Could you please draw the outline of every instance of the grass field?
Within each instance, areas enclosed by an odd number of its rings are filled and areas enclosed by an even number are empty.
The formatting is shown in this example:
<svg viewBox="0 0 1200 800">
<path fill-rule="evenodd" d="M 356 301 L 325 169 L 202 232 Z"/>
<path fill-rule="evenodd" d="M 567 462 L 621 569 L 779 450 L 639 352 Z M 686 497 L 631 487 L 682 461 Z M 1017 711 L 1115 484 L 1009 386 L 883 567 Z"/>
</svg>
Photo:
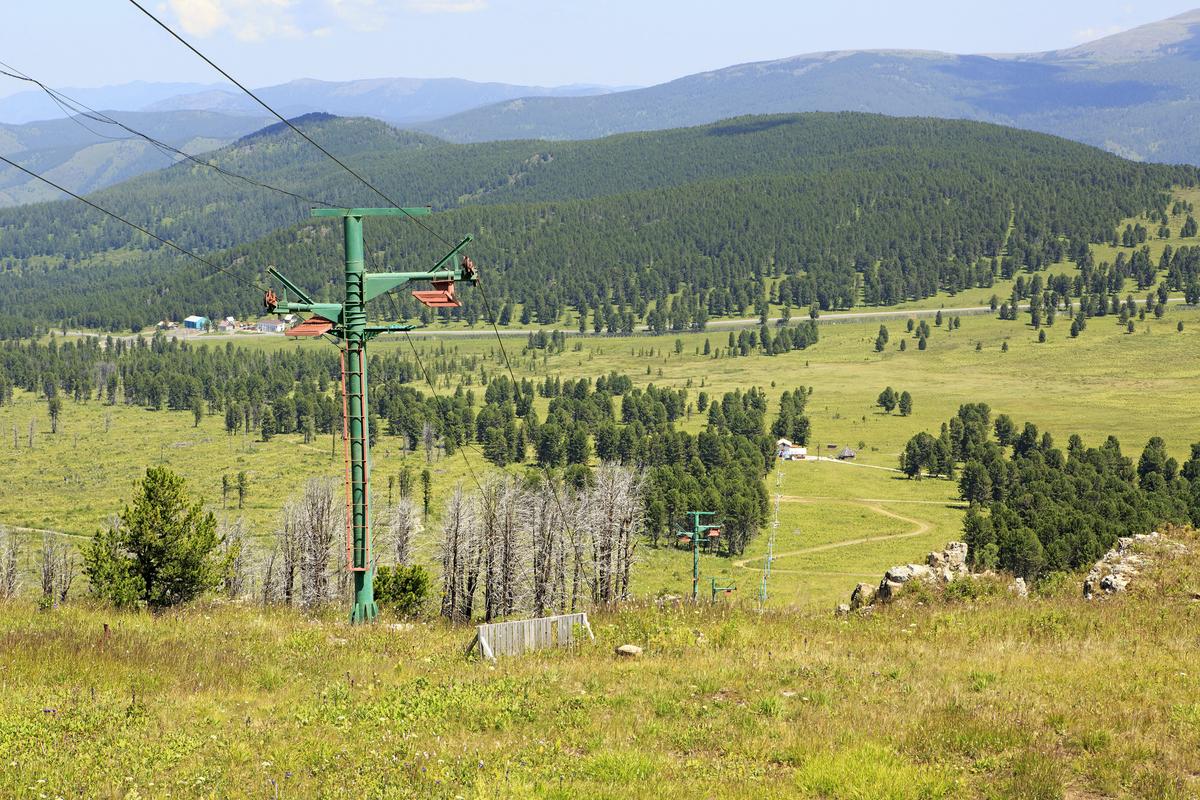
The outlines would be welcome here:
<svg viewBox="0 0 1200 800">
<path fill-rule="evenodd" d="M 1094 318 L 1078 339 L 1071 338 L 1061 320 L 1041 345 L 1028 325 L 981 316 L 964 318 L 960 330 L 934 329 L 927 351 L 897 350 L 904 326 L 894 324 L 887 352 L 872 350 L 878 322 L 825 325 L 816 347 L 775 357 L 710 358 L 697 354 L 706 338 L 720 342 L 726 333 L 682 335 L 682 353 L 674 353 L 673 338 L 605 338 L 580 340 L 581 349 L 543 358 L 520 357 L 518 344 L 508 344 L 517 375 L 597 376 L 614 370 L 630 374 L 638 384 L 657 383 L 716 393 L 753 385 L 764 386 L 770 398 L 799 385 L 815 387 L 809 406 L 815 442 L 856 447 L 860 464 L 894 468 L 903 443 L 918 430 L 935 430 L 964 402 L 983 401 L 1018 421 L 1032 420 L 1062 443 L 1073 432 L 1096 444 L 1112 432 L 1135 457 L 1150 435 L 1162 435 L 1180 460 L 1200 437 L 1200 418 L 1195 415 L 1195 386 L 1200 374 L 1200 311 L 1175 304 L 1162 320 L 1147 319 L 1130 335 L 1112 317 Z M 0 407 L 0 474 L 7 477 L 0 495 L 0 524 L 87 536 L 119 510 L 133 483 L 149 465 L 164 463 L 185 476 L 194 490 L 224 515 L 243 515 L 254 535 L 270 534 L 284 502 L 297 493 L 307 476 L 340 474 L 341 458 L 329 436 L 305 446 L 298 436 L 278 436 L 267 444 L 224 433 L 220 416 L 208 416 L 194 429 L 191 414 L 66 402 L 57 434 L 50 434 L 45 402 L 19 392 L 14 404 Z M 856 582 L 898 561 L 910 560 L 956 536 L 958 528 L 954 486 L 942 481 L 909 482 L 888 471 L 839 463 L 787 463 L 782 520 L 778 550 L 787 553 L 841 540 L 892 538 L 843 548 L 790 555 L 776 564 L 774 602 L 832 602 Z M 690 590 L 690 557 L 680 551 L 643 549 L 635 581 L 639 592 Z M 474 450 L 439 459 L 432 464 L 435 512 L 453 484 L 489 467 Z M 423 454 L 402 453 L 396 440 L 383 435 L 375 452 L 376 498 L 405 460 L 417 471 L 425 467 Z M 740 568 L 726 559 L 713 559 L 703 574 L 736 580 L 742 597 L 757 596 L 759 560 Z M 251 480 L 246 509 L 221 510 L 221 476 L 245 470 Z M 883 415 L 873 402 L 886 385 L 913 393 L 913 416 Z M 447 345 L 460 351 L 497 355 L 495 342 L 471 339 Z M 259 347 L 322 346 L 256 338 Z M 746 556 L 761 556 L 767 543 L 760 536 Z M 422 551 L 433 555 L 433 518 Z M 34 448 L 26 446 L 30 419 L 35 421 Z M 684 427 L 699 428 L 703 415 L 694 415 Z"/>
<path fill-rule="evenodd" d="M 42 798 L 327 798 L 351 796 L 391 798 L 792 798 L 923 800 L 939 798 L 1149 798 L 1186 800 L 1200 793 L 1200 675 L 1195 668 L 1200 544 L 1192 537 L 1190 554 L 1143 574 L 1130 594 L 1094 603 L 1081 600 L 1075 580 L 1046 596 L 1017 600 L 1001 583 L 979 582 L 976 600 L 955 600 L 925 590 L 869 615 L 835 619 L 828 611 L 753 611 L 723 606 L 635 607 L 592 615 L 598 641 L 485 666 L 462 658 L 471 630 L 434 623 L 403 627 L 350 628 L 342 622 L 250 607 L 205 604 L 161 615 L 123 614 L 79 604 L 40 613 L 29 603 L 0 604 L 0 796 Z M 623 642 L 645 647 L 643 657 L 624 661 L 611 654 Z"/>
<path fill-rule="evenodd" d="M 962 328 L 934 327 L 927 351 L 918 351 L 901 318 L 884 320 L 892 337 L 883 354 L 873 348 L 881 319 L 822 324 L 820 342 L 810 349 L 773 357 L 712 358 L 701 355 L 706 339 L 714 350 L 723 350 L 729 330 L 661 337 L 592 337 L 569 340 L 566 352 L 525 354 L 520 337 L 507 338 L 505 347 L 517 377 L 594 377 L 614 371 L 631 375 L 637 386 L 652 383 L 717 394 L 751 386 L 762 386 L 773 402 L 783 390 L 811 385 L 812 450 L 829 453 L 828 445 L 855 447 L 860 465 L 894 468 L 905 441 L 919 430 L 935 431 L 962 403 L 981 401 L 1021 422 L 1028 420 L 1051 432 L 1061 446 L 1072 432 L 1093 444 L 1114 433 L 1135 458 L 1149 436 L 1161 435 L 1181 462 L 1200 435 L 1195 389 L 1200 372 L 1200 310 L 1174 303 L 1164 318 L 1140 321 L 1131 335 L 1112 316 L 1093 318 L 1078 339 L 1069 337 L 1069 321 L 1060 317 L 1043 344 L 1025 321 L 1001 321 L 988 314 L 962 317 Z M 116 513 L 147 466 L 163 463 L 180 473 L 210 506 L 230 519 L 241 515 L 255 538 L 271 535 L 284 502 L 298 493 L 306 477 L 341 474 L 340 445 L 327 436 L 305 446 L 298 435 L 278 436 L 268 444 L 224 433 L 221 416 L 208 416 L 195 428 L 190 414 L 66 402 L 57 434 L 50 435 L 46 404 L 20 392 L 14 404 L 0 407 L 0 524 L 26 529 L 34 542 L 40 529 L 87 537 Z M 912 560 L 958 536 L 961 514 L 953 485 L 943 481 L 908 482 L 885 470 L 828 463 L 784 464 L 779 542 L 769 593 L 773 604 L 827 605 L 844 597 L 856 581 L 877 575 L 893 563 Z M 402 452 L 399 440 L 383 435 L 374 451 L 375 500 L 384 499 L 387 475 L 396 476 L 403 465 L 430 470 L 434 479 L 433 511 L 417 552 L 433 558 L 440 505 L 455 484 L 491 468 L 474 449 L 426 464 L 423 454 Z M 642 547 L 633 583 L 638 595 L 691 591 L 691 559 L 683 550 Z M 756 599 L 767 537 L 759 536 L 742 559 L 703 558 L 703 576 L 736 583 L 742 600 Z M 483 338 L 415 339 L 426 358 L 437 348 L 484 355 L 491 375 L 506 370 L 496 339 Z M 974 289 L 901 307 L 915 312 L 985 304 L 992 291 L 1005 298 L 1011 286 L 1000 282 L 993 290 Z M 913 394 L 913 416 L 880 413 L 874 399 L 886 385 Z M 244 510 L 221 504 L 221 477 L 248 474 L 251 488 Z M 258 348 L 329 347 L 324 342 L 292 342 L 278 336 L 234 337 L 239 345 Z M 1148 241 L 1154 261 L 1164 246 L 1195 243 L 1175 238 Z M 406 342 L 378 340 L 373 349 L 408 351 Z M 1113 248 L 1097 246 L 1097 261 L 1113 259 Z M 682 425 L 698 431 L 704 415 L 694 415 Z M 1199 190 L 1178 194 L 1200 205 Z M 35 425 L 34 448 L 27 447 L 30 421 Z M 1051 274 L 1075 269 L 1067 263 L 1049 268 Z M 36 547 L 25 549 L 32 570 Z M 1184 218 L 1170 221 L 1176 234 Z"/>
</svg>

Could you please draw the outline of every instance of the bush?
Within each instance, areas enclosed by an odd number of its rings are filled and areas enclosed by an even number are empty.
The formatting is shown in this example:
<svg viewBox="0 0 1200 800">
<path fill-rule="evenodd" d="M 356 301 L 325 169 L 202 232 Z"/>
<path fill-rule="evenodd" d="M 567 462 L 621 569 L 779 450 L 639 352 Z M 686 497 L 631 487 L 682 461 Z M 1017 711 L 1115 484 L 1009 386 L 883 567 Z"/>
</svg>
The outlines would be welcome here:
<svg viewBox="0 0 1200 800">
<path fill-rule="evenodd" d="M 165 468 L 154 467 L 148 469 L 136 492 L 132 506 L 126 506 L 114 527 L 96 533 L 91 542 L 83 548 L 84 571 L 89 579 L 92 593 L 120 607 L 145 606 L 161 608 L 189 601 L 222 583 L 230 559 L 219 554 L 220 538 L 217 534 L 215 516 L 204 512 L 200 501 L 192 505 L 184 489 L 184 479 Z"/>
<path fill-rule="evenodd" d="M 430 587 L 430 576 L 422 566 L 416 565 L 409 566 L 399 565 L 394 567 L 382 566 L 378 568 L 374 580 L 374 590 L 377 603 L 392 609 L 402 616 L 413 616 L 419 614 L 425 603 Z"/>
</svg>

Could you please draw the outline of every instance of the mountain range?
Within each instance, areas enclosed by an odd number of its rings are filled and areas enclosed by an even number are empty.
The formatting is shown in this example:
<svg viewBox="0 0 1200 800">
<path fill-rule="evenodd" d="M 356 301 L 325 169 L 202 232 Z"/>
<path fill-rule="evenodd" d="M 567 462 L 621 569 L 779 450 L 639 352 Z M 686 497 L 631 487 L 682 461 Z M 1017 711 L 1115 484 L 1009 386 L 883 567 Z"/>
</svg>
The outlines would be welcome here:
<svg viewBox="0 0 1200 800">
<path fill-rule="evenodd" d="M 846 308 L 859 302 L 885 304 L 990 284 L 997 271 L 1037 270 L 1082 253 L 1088 242 L 1113 242 L 1120 220 L 1142 213 L 1164 216 L 1170 187 L 1200 183 L 1196 168 L 1136 163 L 1065 139 L 985 123 L 838 112 L 744 117 L 703 126 L 561 142 L 518 140 L 459 145 L 366 119 L 311 114 L 296 122 L 316 141 L 337 142 L 342 156 L 400 204 L 431 203 L 438 212 L 419 228 L 404 219 L 373 219 L 365 239 L 372 270 L 434 262 L 469 232 L 501 324 L 509 324 L 502 307 L 520 305 L 519 322 L 560 323 L 569 307 L 629 328 L 631 315 L 661 331 L 711 316 L 743 314 L 768 288 L 794 308 Z M 165 316 L 257 314 L 260 297 L 251 287 L 273 263 L 319 300 L 337 295 L 342 241 L 329 221 L 309 220 L 309 204 L 184 163 L 96 192 L 95 202 L 168 237 L 242 279 L 175 256 L 150 239 L 74 200 L 0 210 L 0 337 L 31 330 L 36 321 L 110 330 L 135 330 Z M 274 125 L 206 156 L 207 160 L 338 208 L 372 204 L 372 193 L 282 125 Z M 404 294 L 395 309 L 377 303 L 375 313 L 411 318 L 422 311 Z M 486 313 L 478 294 L 467 292 L 461 312 L 469 322 Z"/>
<path fill-rule="evenodd" d="M 873 50 L 827 52 L 735 66 L 688 76 L 652 87 L 629 89 L 583 85 L 550 88 L 459 80 L 394 78 L 335 82 L 302 79 L 260 89 L 261 96 L 288 117 L 314 112 L 371 117 L 457 143 L 529 139 L 569 140 L 704 124 L 741 115 L 820 111 L 853 111 L 985 121 L 1057 135 L 1096 146 L 1133 160 L 1200 164 L 1200 14 L 1198 10 L 1072 48 L 1041 53 L 998 55 L 960 55 L 931 51 Z M 61 111 L 38 91 L 0 99 L 0 119 L 25 123 L 0 125 L 0 153 L 42 170 L 71 189 L 85 193 L 170 164 L 170 159 L 119 131 L 101 130 L 99 137 L 61 118 Z M 66 92 L 95 108 L 116 109 L 174 145 L 196 152 L 223 146 L 256 129 L 266 121 L 251 99 L 222 84 L 136 84 L 92 90 L 75 89 Z M 10 170 L 0 170 L 0 207 L 50 199 L 54 192 Z M 38 115 L 59 116 L 58 122 L 28 122 Z"/>
<path fill-rule="evenodd" d="M 417 126 L 421 130 L 457 142 L 519 138 L 586 139 L 621 132 L 701 124 L 736 115 L 806 111 L 863 111 L 899 116 L 929 116 L 980 120 L 1054 134 L 1094 145 L 1135 160 L 1200 163 L 1200 10 L 1194 11 L 1069 49 L 1041 53 L 1006 55 L 959 55 L 930 51 L 874 50 L 827 52 L 741 65 L 693 75 L 652 87 L 586 98 L 526 98 L 490 105 Z"/>
</svg>

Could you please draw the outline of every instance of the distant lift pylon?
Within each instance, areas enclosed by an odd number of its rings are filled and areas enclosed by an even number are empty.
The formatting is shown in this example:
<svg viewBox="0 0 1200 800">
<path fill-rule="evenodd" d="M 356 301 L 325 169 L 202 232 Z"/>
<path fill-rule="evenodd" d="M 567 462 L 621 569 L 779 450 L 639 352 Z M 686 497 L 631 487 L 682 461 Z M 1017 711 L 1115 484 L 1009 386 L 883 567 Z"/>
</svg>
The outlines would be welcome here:
<svg viewBox="0 0 1200 800">
<path fill-rule="evenodd" d="M 388 216 L 415 217 L 430 214 L 430 208 L 406 208 L 313 209 L 313 217 L 341 217 L 344 226 L 345 298 L 344 303 L 317 303 L 272 266 L 268 271 L 285 287 L 282 301 L 272 290 L 264 295 L 265 310 L 273 314 L 308 313 L 309 317 L 286 332 L 293 337 L 333 336 L 341 351 L 347 506 L 347 566 L 354 576 L 355 593 L 350 618 L 352 625 L 370 621 L 378 615 L 374 597 L 369 502 L 371 470 L 367 363 L 365 355 L 367 342 L 383 333 L 410 331 L 414 326 L 405 324 L 367 325 L 366 302 L 411 282 L 431 281 L 434 289 L 412 292 L 415 299 L 433 308 L 459 307 L 454 284 L 478 282 L 472 261 L 459 253 L 473 238 L 467 235 L 428 271 L 373 273 L 364 272 L 363 217 Z"/>
</svg>

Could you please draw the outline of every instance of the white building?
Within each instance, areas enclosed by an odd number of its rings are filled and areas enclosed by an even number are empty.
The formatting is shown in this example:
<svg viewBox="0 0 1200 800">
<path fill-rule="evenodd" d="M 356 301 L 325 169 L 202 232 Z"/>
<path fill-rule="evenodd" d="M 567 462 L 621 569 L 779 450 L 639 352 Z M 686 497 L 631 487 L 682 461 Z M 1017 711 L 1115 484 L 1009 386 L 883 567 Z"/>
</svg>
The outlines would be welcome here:
<svg viewBox="0 0 1200 800">
<path fill-rule="evenodd" d="M 805 460 L 808 454 L 806 447 L 793 444 L 791 441 L 785 438 L 782 438 L 777 441 L 777 457 L 783 460 Z"/>
<path fill-rule="evenodd" d="M 257 322 L 257 330 L 261 332 L 274 333 L 283 333 L 287 327 L 286 323 L 278 319 L 270 319 Z"/>
</svg>

